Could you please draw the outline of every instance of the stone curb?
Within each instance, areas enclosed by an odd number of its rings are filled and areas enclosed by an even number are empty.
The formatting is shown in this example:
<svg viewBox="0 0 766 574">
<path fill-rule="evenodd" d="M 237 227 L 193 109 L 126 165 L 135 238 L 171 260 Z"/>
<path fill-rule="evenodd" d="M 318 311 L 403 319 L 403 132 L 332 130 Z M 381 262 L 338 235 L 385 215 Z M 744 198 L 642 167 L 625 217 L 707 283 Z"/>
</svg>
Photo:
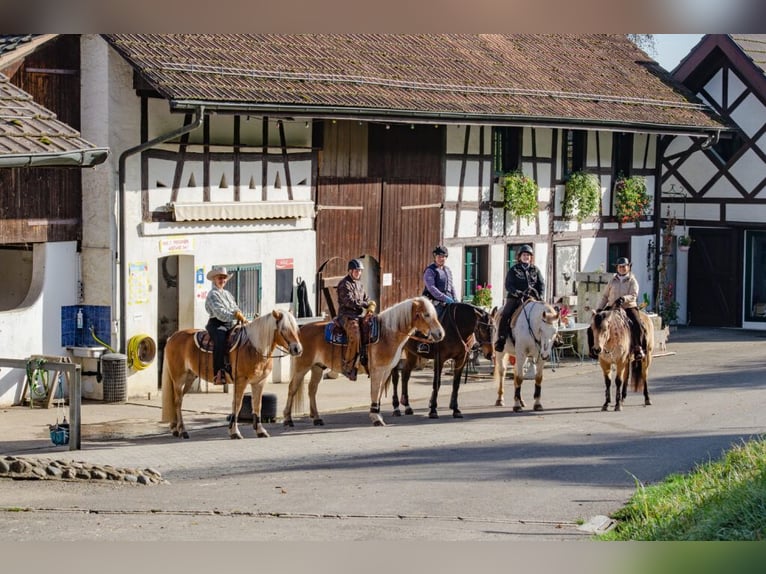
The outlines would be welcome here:
<svg viewBox="0 0 766 574">
<path fill-rule="evenodd" d="M 120 468 L 109 465 L 99 465 L 76 461 L 67 462 L 61 460 L 29 459 L 10 456 L 0 457 L 0 478 L 9 478 L 19 480 L 105 480 L 149 485 L 154 484 L 167 484 L 158 471 L 150 468 L 142 469 Z"/>
</svg>

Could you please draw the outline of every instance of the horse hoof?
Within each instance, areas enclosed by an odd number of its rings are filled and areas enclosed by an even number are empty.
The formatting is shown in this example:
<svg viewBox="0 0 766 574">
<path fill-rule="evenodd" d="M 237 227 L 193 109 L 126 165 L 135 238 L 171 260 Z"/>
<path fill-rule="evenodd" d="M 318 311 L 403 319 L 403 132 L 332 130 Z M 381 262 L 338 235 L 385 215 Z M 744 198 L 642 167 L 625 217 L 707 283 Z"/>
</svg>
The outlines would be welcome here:
<svg viewBox="0 0 766 574">
<path fill-rule="evenodd" d="M 385 422 L 381 420 L 376 420 L 373 424 L 373 426 L 378 427 L 386 426 Z"/>
<path fill-rule="evenodd" d="M 514 406 L 513 408 L 513 412 L 522 412 L 523 408 L 520 406 Z"/>
<path fill-rule="evenodd" d="M 453 411 L 453 418 L 455 418 L 462 419 L 463 417 L 462 412 L 458 410 L 457 409 Z"/>
<path fill-rule="evenodd" d="M 266 431 L 263 431 L 256 433 L 257 438 L 270 438 L 270 436 Z"/>
<path fill-rule="evenodd" d="M 392 413 L 392 416 L 399 417 L 403 415 L 399 409 L 394 409 Z"/>
<path fill-rule="evenodd" d="M 230 439 L 235 440 L 243 439 L 242 435 L 239 433 L 235 433 L 230 435 Z"/>
<path fill-rule="evenodd" d="M 500 407 L 505 405 L 504 400 L 500 399 L 498 399 L 497 401 L 496 399 L 495 406 L 496 406 Z"/>
<path fill-rule="evenodd" d="M 414 414 L 414 410 L 411 407 L 407 406 L 405 410 L 405 414 L 408 415 L 412 415 Z"/>
<path fill-rule="evenodd" d="M 544 410 L 542 405 L 540 404 L 535 404 L 533 408 L 534 411 L 542 411 Z"/>
<path fill-rule="evenodd" d="M 602 412 L 604 412 L 608 410 L 608 404 L 604 404 L 601 409 Z"/>
<path fill-rule="evenodd" d="M 188 439 L 190 438 L 188 432 L 184 431 L 185 432 L 181 433 L 181 437 L 184 439 Z"/>
<path fill-rule="evenodd" d="M 645 406 L 649 406 L 653 404 L 652 403 L 651 400 L 647 399 L 646 401 L 645 399 Z"/>
<path fill-rule="evenodd" d="M 324 422 L 323 419 L 315 419 L 313 422 L 314 426 L 324 426 Z"/>
<path fill-rule="evenodd" d="M 294 427 L 294 422 L 291 420 L 284 420 L 283 422 L 283 426 L 288 427 Z"/>
<path fill-rule="evenodd" d="M 179 431 L 175 430 L 173 431 L 172 432 L 172 436 L 175 437 L 179 437 L 180 435 Z"/>
<path fill-rule="evenodd" d="M 615 413 L 616 412 L 618 411 L 622 411 L 622 406 L 621 404 L 617 404 L 614 408 Z"/>
<path fill-rule="evenodd" d="M 428 417 L 431 419 L 438 419 L 439 417 L 438 413 L 434 410 L 433 410 L 429 412 Z"/>
</svg>

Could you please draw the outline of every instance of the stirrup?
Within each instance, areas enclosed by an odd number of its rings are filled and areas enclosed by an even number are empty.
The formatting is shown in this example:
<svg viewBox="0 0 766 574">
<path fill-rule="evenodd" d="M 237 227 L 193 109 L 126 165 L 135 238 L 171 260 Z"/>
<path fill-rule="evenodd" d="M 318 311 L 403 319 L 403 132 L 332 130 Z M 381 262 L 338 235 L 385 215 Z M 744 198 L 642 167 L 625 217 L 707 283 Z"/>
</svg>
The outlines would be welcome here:
<svg viewBox="0 0 766 574">
<path fill-rule="evenodd" d="M 505 338 L 503 337 L 499 337 L 495 344 L 495 348 L 494 346 L 495 351 L 499 353 L 504 351 L 505 345 Z"/>
<path fill-rule="evenodd" d="M 420 343 L 417 348 L 417 352 L 421 354 L 428 354 L 430 351 L 430 345 L 427 343 Z"/>
</svg>

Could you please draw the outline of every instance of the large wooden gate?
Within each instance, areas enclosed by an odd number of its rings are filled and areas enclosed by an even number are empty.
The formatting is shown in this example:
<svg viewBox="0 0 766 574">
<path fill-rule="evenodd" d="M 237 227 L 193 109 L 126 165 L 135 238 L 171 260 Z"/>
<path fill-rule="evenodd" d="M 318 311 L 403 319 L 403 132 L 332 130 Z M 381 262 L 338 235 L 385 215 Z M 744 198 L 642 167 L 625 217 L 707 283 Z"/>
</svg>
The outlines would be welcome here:
<svg viewBox="0 0 766 574">
<path fill-rule="evenodd" d="M 383 309 L 402 300 L 419 294 L 422 290 L 422 271 L 431 261 L 431 252 L 441 239 L 441 211 L 443 191 L 441 186 L 412 179 L 385 181 L 380 178 L 319 178 L 317 188 L 317 259 L 320 271 L 317 284 L 320 295 L 317 302 L 318 311 L 332 312 L 322 294 L 324 288 L 334 298 L 334 286 L 346 272 L 346 264 L 349 259 L 366 255 L 380 262 L 379 277 L 367 277 L 367 281 L 376 281 L 380 295 L 379 308 Z"/>
</svg>

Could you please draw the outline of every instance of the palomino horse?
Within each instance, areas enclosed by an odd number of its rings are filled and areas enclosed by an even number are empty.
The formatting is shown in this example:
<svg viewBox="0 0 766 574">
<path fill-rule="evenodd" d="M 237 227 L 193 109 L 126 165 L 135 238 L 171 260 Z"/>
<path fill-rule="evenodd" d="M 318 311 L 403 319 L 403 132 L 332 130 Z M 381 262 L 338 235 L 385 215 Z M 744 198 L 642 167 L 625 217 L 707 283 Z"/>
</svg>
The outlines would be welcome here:
<svg viewBox="0 0 766 574">
<path fill-rule="evenodd" d="M 258 437 L 269 437 L 268 433 L 263 426 L 260 419 L 262 393 L 268 376 L 273 369 L 273 353 L 277 346 L 286 350 L 293 356 L 301 355 L 302 349 L 298 325 L 291 313 L 275 310 L 271 313 L 256 318 L 244 327 L 247 336 L 228 354 L 233 374 L 227 376 L 227 380 L 233 379 L 234 389 L 232 404 L 232 412 L 229 416 L 229 434 L 232 439 L 243 439 L 238 429 L 237 418 L 241 408 L 245 389 L 249 383 L 252 391 L 253 427 Z M 211 352 L 201 352 L 195 341 L 195 335 L 200 330 L 188 329 L 175 332 L 166 342 L 162 376 L 162 421 L 169 422 L 173 436 L 189 438 L 182 417 L 182 398 L 190 389 L 196 377 L 204 378 L 213 372 Z"/>
<path fill-rule="evenodd" d="M 424 297 L 416 297 L 398 303 L 380 313 L 377 318 L 379 322 L 379 342 L 368 345 L 366 369 L 371 379 L 371 405 L 369 415 L 371 422 L 376 426 L 386 425 L 380 414 L 380 405 L 383 392 L 387 385 L 389 374 L 399 358 L 403 347 L 409 336 L 418 330 L 435 342 L 444 338 L 444 330 L 438 320 L 436 311 L 432 303 Z M 284 426 L 293 426 L 292 411 L 294 401 L 301 402 L 304 378 L 309 369 L 312 373 L 308 387 L 310 400 L 310 417 L 315 425 L 320 426 L 324 424 L 318 413 L 316 395 L 319 383 L 326 367 L 341 373 L 341 347 L 325 341 L 326 322 L 304 324 L 299 333 L 304 346 L 303 354 L 291 360 L 292 376 L 284 410 Z"/>
<path fill-rule="evenodd" d="M 461 378 L 466 362 L 474 344 L 480 345 L 482 351 L 489 360 L 492 356 L 492 320 L 485 310 L 467 303 L 454 303 L 447 306 L 442 322 L 445 332 L 445 338 L 437 343 L 429 345 L 428 352 L 419 353 L 418 348 L 421 343 L 417 337 L 410 338 L 405 345 L 403 359 L 390 373 L 393 384 L 393 415 L 401 416 L 397 391 L 400 365 L 402 372 L 402 386 L 401 403 L 405 408 L 405 414 L 413 414 L 408 395 L 408 383 L 411 372 L 415 366 L 418 358 L 434 359 L 433 388 L 429 403 L 429 418 L 438 418 L 437 407 L 437 396 L 441 382 L 441 375 L 444 363 L 450 359 L 454 360 L 452 391 L 449 407 L 453 412 L 453 418 L 462 418 L 462 414 L 458 407 L 458 394 Z"/>
<path fill-rule="evenodd" d="M 512 328 L 515 346 L 508 337 L 503 352 L 494 354 L 495 362 L 494 374 L 497 385 L 497 395 L 496 406 L 504 406 L 504 383 L 506 372 L 506 354 L 511 352 L 515 356 L 514 373 L 514 412 L 519 412 L 526 406 L 521 397 L 521 389 L 524 365 L 528 356 L 535 366 L 534 411 L 542 411 L 541 390 L 544 361 L 550 357 L 554 340 L 558 332 L 558 311 L 544 302 L 530 299 L 523 303 L 516 316 L 516 321 Z M 497 313 L 495 320 L 498 327 L 503 313 Z"/>
<path fill-rule="evenodd" d="M 646 355 L 641 361 L 633 360 L 630 329 L 627 315 L 620 309 L 607 309 L 594 313 L 590 322 L 594 337 L 594 350 L 598 355 L 605 382 L 605 402 L 602 407 L 602 411 L 606 411 L 611 401 L 611 366 L 615 365 L 615 411 L 620 411 L 627 394 L 627 385 L 629 377 L 634 391 L 643 390 L 645 407 L 651 405 L 648 389 L 648 371 L 651 363 L 654 339 L 654 328 L 652 322 L 644 312 L 638 312 L 646 339 Z"/>
</svg>

